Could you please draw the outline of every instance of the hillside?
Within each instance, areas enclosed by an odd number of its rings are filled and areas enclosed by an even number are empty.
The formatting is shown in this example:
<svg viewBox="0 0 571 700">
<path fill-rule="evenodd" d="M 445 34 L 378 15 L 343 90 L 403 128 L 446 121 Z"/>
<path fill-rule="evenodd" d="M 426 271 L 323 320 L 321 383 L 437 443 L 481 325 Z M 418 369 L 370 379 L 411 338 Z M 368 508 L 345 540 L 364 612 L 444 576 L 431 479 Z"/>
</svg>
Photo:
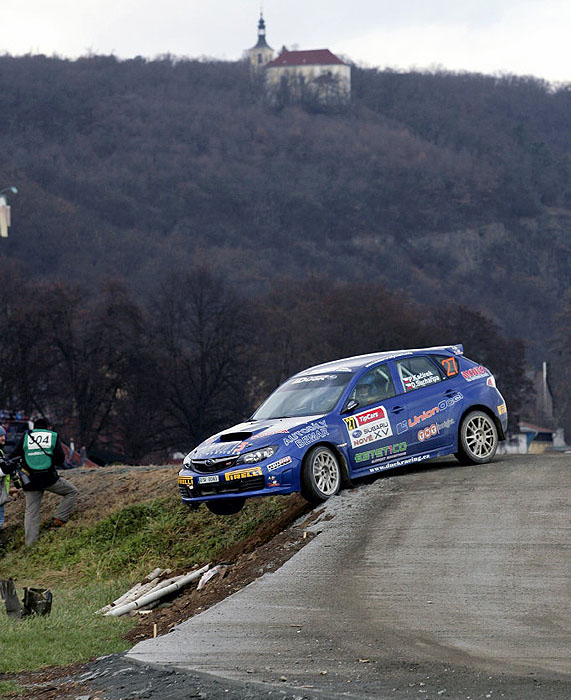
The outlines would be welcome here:
<svg viewBox="0 0 571 700">
<path fill-rule="evenodd" d="M 24 279 L 81 285 L 97 296 L 110 280 L 122 283 L 143 303 L 153 303 L 174 285 L 169 275 L 203 266 L 221 278 L 234 299 L 264 298 L 280 287 L 315 274 L 331 282 L 382 285 L 405 305 L 422 301 L 424 315 L 435 322 L 454 303 L 486 316 L 506 338 L 524 339 L 531 364 L 554 358 L 550 345 L 562 326 L 554 321 L 564 294 L 571 286 L 570 85 L 553 86 L 530 77 L 442 73 L 402 73 L 353 68 L 353 100 L 347 111 L 336 113 L 290 105 L 273 111 L 265 106 L 242 63 L 134 59 L 121 62 L 112 56 L 90 56 L 73 61 L 37 56 L 0 56 L 1 133 L 0 185 L 16 185 L 20 192 L 13 200 L 11 237 L 1 240 L 0 262 L 5 270 L 20 266 Z M 339 332 L 328 348 L 333 355 L 377 349 L 381 336 L 362 349 L 349 348 Z M 278 379 L 291 367 L 277 357 Z M 457 323 L 448 342 L 464 341 Z M 405 345 L 416 341 L 404 335 Z"/>
</svg>

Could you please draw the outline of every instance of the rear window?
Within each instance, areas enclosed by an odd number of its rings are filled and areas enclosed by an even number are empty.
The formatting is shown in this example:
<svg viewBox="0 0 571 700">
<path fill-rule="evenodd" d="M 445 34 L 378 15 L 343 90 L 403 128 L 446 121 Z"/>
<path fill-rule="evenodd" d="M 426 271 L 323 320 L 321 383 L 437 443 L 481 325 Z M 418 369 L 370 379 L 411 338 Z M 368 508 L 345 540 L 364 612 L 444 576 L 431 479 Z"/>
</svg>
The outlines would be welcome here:
<svg viewBox="0 0 571 700">
<path fill-rule="evenodd" d="M 397 370 L 405 391 L 407 393 L 414 390 L 440 382 L 443 379 L 438 370 L 428 357 L 422 356 L 417 356 L 395 361 Z"/>
</svg>

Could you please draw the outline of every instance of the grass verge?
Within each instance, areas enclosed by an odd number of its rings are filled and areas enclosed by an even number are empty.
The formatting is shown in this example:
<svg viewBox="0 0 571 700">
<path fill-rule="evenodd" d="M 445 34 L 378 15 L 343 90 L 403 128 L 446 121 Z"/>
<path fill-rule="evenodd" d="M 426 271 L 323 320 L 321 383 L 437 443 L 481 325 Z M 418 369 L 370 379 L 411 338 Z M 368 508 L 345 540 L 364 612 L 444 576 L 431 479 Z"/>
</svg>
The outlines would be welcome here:
<svg viewBox="0 0 571 700">
<path fill-rule="evenodd" d="M 8 618 L 2 608 L 0 612 L 0 638 L 2 642 L 0 673 L 18 672 L 56 665 L 65 665 L 124 650 L 131 645 L 122 637 L 134 623 L 132 618 L 112 618 L 94 614 L 96 610 L 117 597 L 156 567 L 189 570 L 193 565 L 214 562 L 222 552 L 240 543 L 266 523 L 273 521 L 287 506 L 287 500 L 277 498 L 251 499 L 236 516 L 218 517 L 203 508 L 191 513 L 173 497 L 133 505 L 119 510 L 97 522 L 83 523 L 77 519 L 58 531 L 44 530 L 35 548 L 29 552 L 24 551 L 21 532 L 12 538 L 10 550 L 0 562 L 0 578 L 13 578 L 20 596 L 24 586 L 51 587 L 53 594 L 52 615 L 15 621 Z"/>
</svg>

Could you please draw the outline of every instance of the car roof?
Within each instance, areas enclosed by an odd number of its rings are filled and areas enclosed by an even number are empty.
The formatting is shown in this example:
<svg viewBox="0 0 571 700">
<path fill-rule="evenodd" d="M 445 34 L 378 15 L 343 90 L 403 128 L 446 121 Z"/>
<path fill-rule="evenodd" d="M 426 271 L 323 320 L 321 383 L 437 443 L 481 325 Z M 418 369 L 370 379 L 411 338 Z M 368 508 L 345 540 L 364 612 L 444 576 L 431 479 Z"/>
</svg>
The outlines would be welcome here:
<svg viewBox="0 0 571 700">
<path fill-rule="evenodd" d="M 300 372 L 296 376 L 315 374 L 334 371 L 337 372 L 353 372 L 359 369 L 370 366 L 391 359 L 422 354 L 443 352 L 447 354 L 458 355 L 463 355 L 463 344 L 454 344 L 456 345 L 437 346 L 422 348 L 397 350 L 373 353 L 335 360 L 310 367 Z"/>
</svg>

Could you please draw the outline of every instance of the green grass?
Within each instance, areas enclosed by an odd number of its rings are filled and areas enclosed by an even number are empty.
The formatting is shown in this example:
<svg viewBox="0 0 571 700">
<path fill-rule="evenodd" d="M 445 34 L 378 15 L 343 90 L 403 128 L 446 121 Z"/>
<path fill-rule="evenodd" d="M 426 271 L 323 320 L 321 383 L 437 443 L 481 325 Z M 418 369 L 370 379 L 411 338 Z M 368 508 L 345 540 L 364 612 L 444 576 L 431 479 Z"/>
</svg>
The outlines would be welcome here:
<svg viewBox="0 0 571 700">
<path fill-rule="evenodd" d="M 11 539 L 10 550 L 0 562 L 0 578 L 13 578 L 20 598 L 24 586 L 50 587 L 54 595 L 51 616 L 16 620 L 8 619 L 0 602 L 0 637 L 2 644 L 0 672 L 17 672 L 55 665 L 64 665 L 123 650 L 131 646 L 121 637 L 134 625 L 134 618 L 112 618 L 94 614 L 95 610 L 112 601 L 156 567 L 189 569 L 195 564 L 214 563 L 223 551 L 245 539 L 262 525 L 275 519 L 286 507 L 286 500 L 278 498 L 252 499 L 236 516 L 216 517 L 203 507 L 198 512 L 189 512 L 175 497 L 134 505 L 120 510 L 93 524 L 73 520 L 62 529 L 43 531 L 35 547 L 29 553 L 23 548 L 22 534 L 18 532 Z"/>
<path fill-rule="evenodd" d="M 16 695 L 24 695 L 26 691 L 20 686 L 16 683 L 12 681 L 0 681 L 0 698 Z"/>
<path fill-rule="evenodd" d="M 0 617 L 0 637 L 3 643 L 0 658 L 0 672 L 16 672 L 50 666 L 66 665 L 102 655 L 125 650 L 130 645 L 121 637 L 134 625 L 134 618 L 115 619 L 94 614 L 96 610 L 120 594 L 127 586 L 127 582 L 116 581 L 113 585 L 93 585 L 80 588 L 68 588 L 54 587 L 52 611 L 49 616 L 41 617 L 35 616 L 21 620 L 10 619 L 4 613 Z M 19 597 L 22 592 L 17 585 Z"/>
</svg>

